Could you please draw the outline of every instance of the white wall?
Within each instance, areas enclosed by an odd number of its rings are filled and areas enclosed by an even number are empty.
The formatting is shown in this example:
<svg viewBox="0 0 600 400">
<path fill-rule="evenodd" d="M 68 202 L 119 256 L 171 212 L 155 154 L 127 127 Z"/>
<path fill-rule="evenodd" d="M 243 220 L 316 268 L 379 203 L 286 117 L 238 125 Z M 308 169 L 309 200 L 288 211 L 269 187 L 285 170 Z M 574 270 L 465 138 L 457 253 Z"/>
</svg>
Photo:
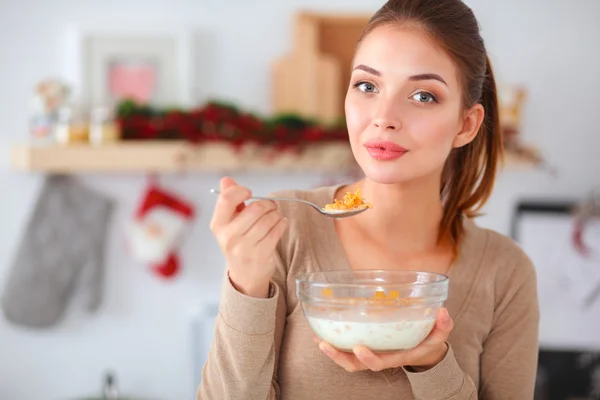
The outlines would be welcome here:
<svg viewBox="0 0 600 400">
<path fill-rule="evenodd" d="M 120 203 L 112 227 L 107 264 L 107 284 L 104 304 L 97 315 L 85 315 L 77 302 L 61 325 L 49 331 L 30 331 L 17 328 L 0 319 L 0 398 L 4 400 L 65 399 L 97 392 L 104 369 L 114 369 L 124 392 L 139 396 L 175 400 L 192 399 L 196 383 L 193 375 L 192 332 L 193 314 L 218 298 L 223 259 L 207 227 L 213 200 L 206 191 L 217 183 L 218 175 L 162 177 L 164 184 L 194 200 L 201 212 L 183 248 L 184 273 L 174 282 L 160 281 L 127 257 L 121 231 L 144 185 L 142 176 L 85 176 L 83 181 L 115 198 Z M 199 46 L 204 58 L 195 87 L 198 100 L 213 94 L 255 110 L 268 112 L 268 74 L 270 61 L 285 52 L 290 41 L 290 21 L 293 10 L 302 9 L 373 11 L 381 1 L 355 0 L 316 0 L 228 1 L 107 0 L 102 2 L 63 0 L 0 0 L 0 144 L 2 152 L 0 171 L 0 286 L 3 282 L 41 181 L 40 176 L 11 172 L 6 162 L 9 144 L 26 140 L 28 106 L 33 85 L 43 77 L 62 74 L 62 34 L 68 23 L 98 23 L 115 20 L 169 24 L 192 24 L 200 31 Z M 500 80 L 525 83 L 530 91 L 525 128 L 526 137 L 537 142 L 561 173 L 556 181 L 537 171 L 504 173 L 480 223 L 507 233 L 511 208 L 518 197 L 551 195 L 560 197 L 583 196 L 592 185 L 599 185 L 600 159 L 595 156 L 600 147 L 597 94 L 600 90 L 600 56 L 598 52 L 600 1 L 586 0 L 521 1 L 474 0 L 470 2 L 479 18 Z M 243 175 L 239 179 L 262 193 L 289 187 L 305 188 L 321 183 L 321 178 L 313 175 L 293 176 L 275 175 L 270 182 L 258 175 Z"/>
</svg>

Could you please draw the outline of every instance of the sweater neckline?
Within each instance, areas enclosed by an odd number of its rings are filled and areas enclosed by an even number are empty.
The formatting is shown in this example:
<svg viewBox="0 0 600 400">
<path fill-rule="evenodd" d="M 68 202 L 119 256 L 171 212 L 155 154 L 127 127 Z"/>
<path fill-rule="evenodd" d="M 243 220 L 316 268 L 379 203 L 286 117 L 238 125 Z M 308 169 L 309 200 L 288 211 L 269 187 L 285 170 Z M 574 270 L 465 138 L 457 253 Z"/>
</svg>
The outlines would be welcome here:
<svg viewBox="0 0 600 400">
<path fill-rule="evenodd" d="M 322 271 L 329 270 L 352 270 L 348 259 L 337 233 L 334 220 L 320 215 L 315 215 L 311 224 L 319 233 L 315 235 L 308 232 L 312 242 L 310 247 L 311 255 L 317 269 Z M 465 229 L 463 238 L 458 250 L 458 255 L 450 267 L 447 274 L 451 281 L 460 279 L 461 275 L 467 270 L 467 263 L 472 257 L 468 254 L 481 247 L 477 243 L 477 236 L 474 231 L 477 229 L 473 221 L 465 218 L 463 225 Z M 337 184 L 321 188 L 317 193 L 316 202 L 325 204 L 334 202 L 336 191 L 347 184 Z"/>
</svg>

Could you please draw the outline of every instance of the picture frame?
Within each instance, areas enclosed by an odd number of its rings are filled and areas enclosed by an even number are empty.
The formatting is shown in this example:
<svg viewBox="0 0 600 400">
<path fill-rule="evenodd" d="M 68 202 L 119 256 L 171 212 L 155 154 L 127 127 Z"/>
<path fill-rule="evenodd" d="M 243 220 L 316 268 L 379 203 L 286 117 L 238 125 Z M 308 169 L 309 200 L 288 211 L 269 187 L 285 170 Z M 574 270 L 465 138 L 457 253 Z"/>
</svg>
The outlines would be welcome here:
<svg viewBox="0 0 600 400">
<path fill-rule="evenodd" d="M 600 310 L 600 240 L 600 217 L 589 222 L 587 231 L 588 243 L 593 243 L 592 253 L 586 255 L 581 253 L 574 241 L 576 214 L 579 202 L 574 200 L 526 200 L 518 202 L 514 210 L 511 225 L 511 236 L 522 248 L 532 261 L 536 270 L 540 311 L 540 329 L 538 365 L 534 400 L 600 400 Z"/>
<path fill-rule="evenodd" d="M 577 350 L 586 349 L 600 350 L 600 265 L 600 241 L 595 240 L 600 232 L 600 217 L 590 221 L 586 233 L 590 238 L 588 242 L 595 243 L 591 255 L 581 254 L 574 243 L 573 234 L 575 227 L 575 212 L 579 202 L 572 200 L 562 201 L 522 201 L 516 207 L 512 222 L 511 235 L 531 259 L 536 269 L 538 282 L 538 293 L 541 314 L 540 331 L 540 347 Z"/>
<path fill-rule="evenodd" d="M 124 98 L 131 98 L 140 103 L 166 107 L 187 107 L 193 105 L 194 36 L 190 26 L 162 26 L 158 24 L 109 23 L 93 25 L 71 25 L 66 29 L 64 43 L 64 70 L 67 81 L 72 87 L 71 93 L 76 102 L 90 108 L 101 107 L 112 107 Z"/>
</svg>

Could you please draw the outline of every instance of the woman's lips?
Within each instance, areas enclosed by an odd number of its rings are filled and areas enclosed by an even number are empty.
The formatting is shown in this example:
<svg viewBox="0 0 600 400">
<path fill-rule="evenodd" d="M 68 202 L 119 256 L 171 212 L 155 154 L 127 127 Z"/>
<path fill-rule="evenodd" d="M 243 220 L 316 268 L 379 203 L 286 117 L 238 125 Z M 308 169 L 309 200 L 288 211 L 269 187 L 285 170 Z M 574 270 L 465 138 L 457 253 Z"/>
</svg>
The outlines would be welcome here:
<svg viewBox="0 0 600 400">
<path fill-rule="evenodd" d="M 369 141 L 364 145 L 371 157 L 377 160 L 386 161 L 398 159 L 408 152 L 408 150 L 401 146 L 393 142 L 387 141 Z"/>
</svg>

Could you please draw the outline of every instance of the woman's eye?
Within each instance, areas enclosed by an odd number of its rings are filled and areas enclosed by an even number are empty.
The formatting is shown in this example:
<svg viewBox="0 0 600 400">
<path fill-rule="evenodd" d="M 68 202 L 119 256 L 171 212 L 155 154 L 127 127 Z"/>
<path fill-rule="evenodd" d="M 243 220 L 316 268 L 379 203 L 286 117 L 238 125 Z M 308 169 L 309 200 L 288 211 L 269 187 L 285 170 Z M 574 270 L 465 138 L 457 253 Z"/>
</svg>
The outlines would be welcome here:
<svg viewBox="0 0 600 400">
<path fill-rule="evenodd" d="M 366 82 L 360 82 L 355 85 L 360 91 L 367 93 L 375 93 L 378 91 L 377 90 L 373 84 Z"/>
<path fill-rule="evenodd" d="M 424 103 L 437 102 L 437 100 L 432 94 L 425 92 L 419 92 L 412 96 L 412 99 L 419 102 Z"/>
</svg>

